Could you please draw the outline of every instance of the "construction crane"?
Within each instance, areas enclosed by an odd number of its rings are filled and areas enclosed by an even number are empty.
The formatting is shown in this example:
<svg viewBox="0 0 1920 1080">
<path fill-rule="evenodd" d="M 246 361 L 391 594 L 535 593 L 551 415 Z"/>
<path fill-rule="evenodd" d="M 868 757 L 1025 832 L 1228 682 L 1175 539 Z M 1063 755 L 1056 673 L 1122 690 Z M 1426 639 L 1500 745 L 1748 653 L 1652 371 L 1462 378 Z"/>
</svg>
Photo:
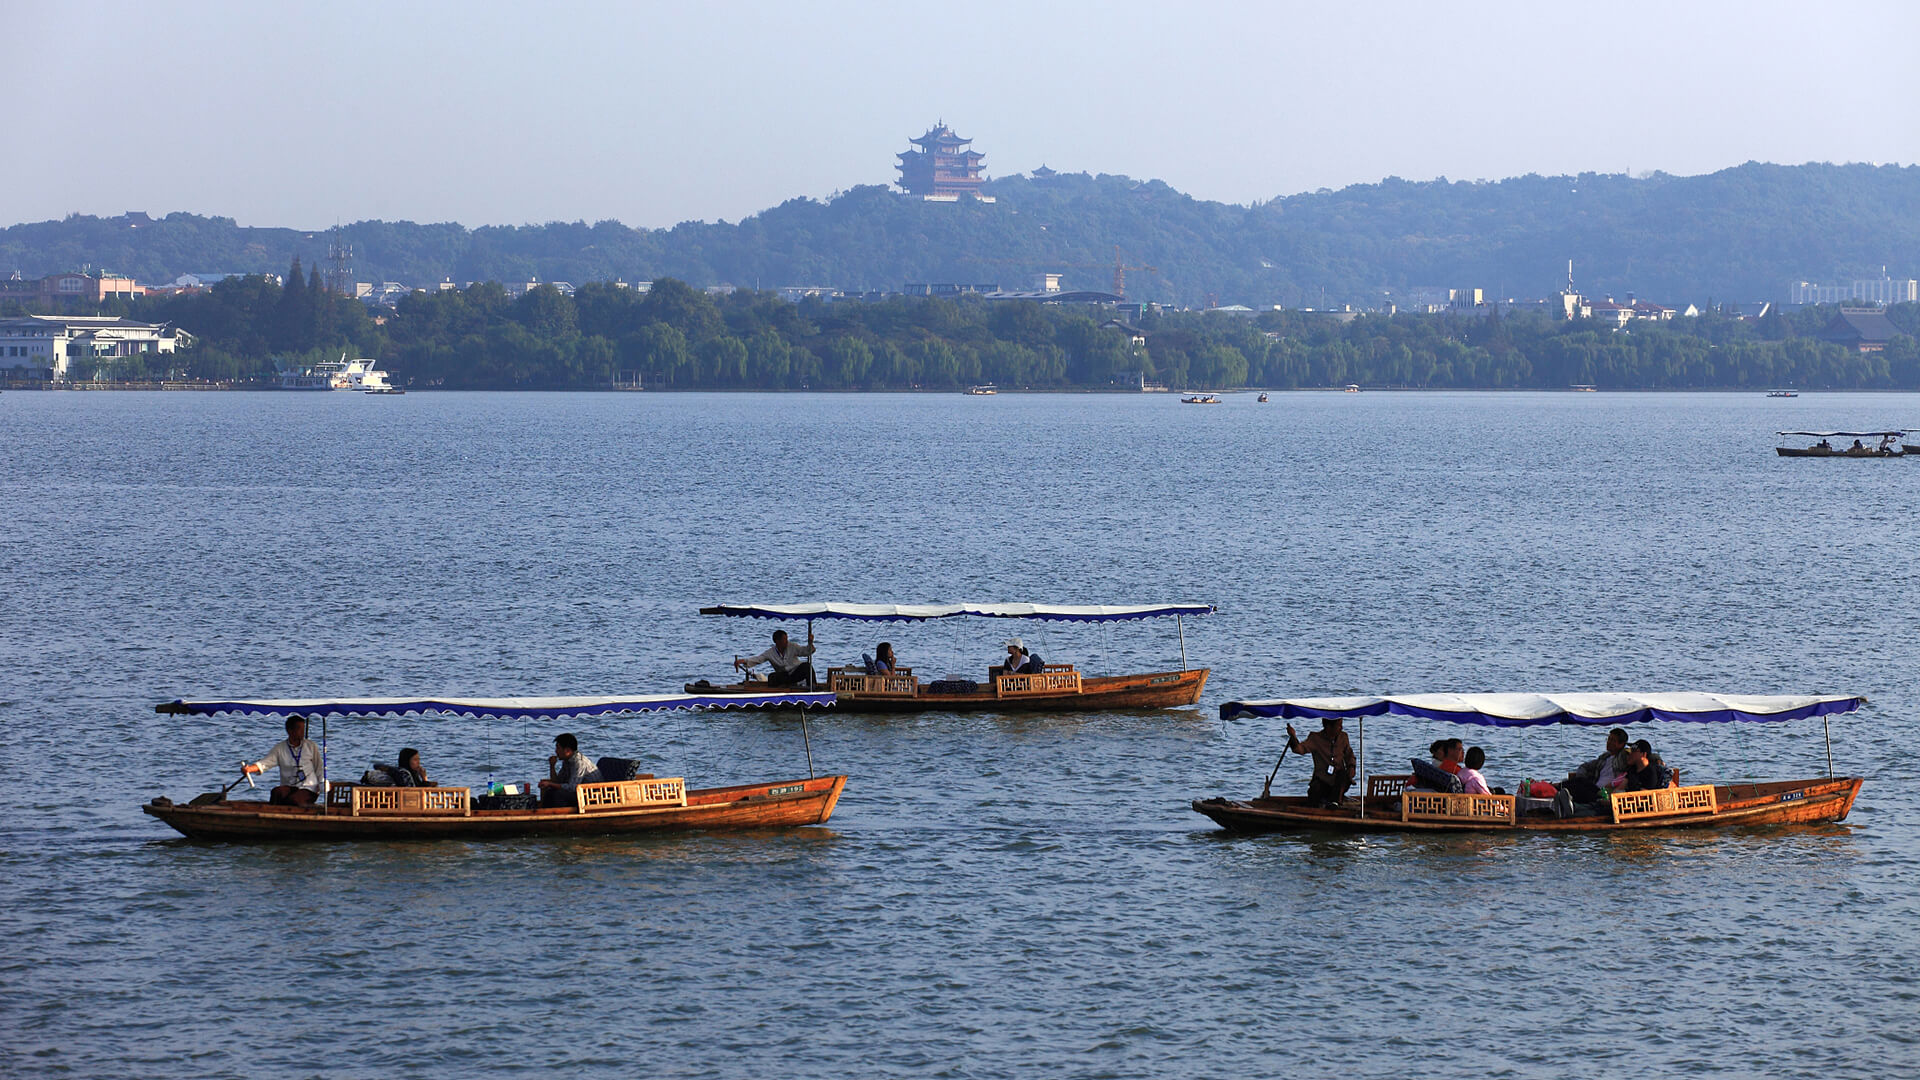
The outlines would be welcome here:
<svg viewBox="0 0 1920 1080">
<path fill-rule="evenodd" d="M 1128 271 L 1139 271 L 1159 273 L 1158 268 L 1150 265 L 1129 265 L 1125 262 L 1120 247 L 1116 244 L 1114 248 L 1115 254 L 1113 269 L 1113 290 L 1114 294 L 1124 299 L 1126 295 L 1125 288 L 1125 276 Z"/>
</svg>

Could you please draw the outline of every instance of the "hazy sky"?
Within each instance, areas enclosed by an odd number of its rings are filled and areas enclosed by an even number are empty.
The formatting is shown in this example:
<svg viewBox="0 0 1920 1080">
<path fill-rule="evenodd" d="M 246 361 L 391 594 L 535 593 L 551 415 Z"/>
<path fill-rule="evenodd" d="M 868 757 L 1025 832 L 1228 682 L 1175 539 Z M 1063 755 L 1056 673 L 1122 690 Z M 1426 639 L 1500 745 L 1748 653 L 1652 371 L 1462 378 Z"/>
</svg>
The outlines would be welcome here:
<svg viewBox="0 0 1920 1080">
<path fill-rule="evenodd" d="M 1316 4 L 1044 3 L 715 4 L 111 2 L 0 1 L 0 86 L 8 103 L 8 163 L 0 173 L 0 224 L 129 209 L 223 214 L 246 224 L 310 228 L 367 218 L 488 224 L 612 218 L 643 226 L 739 217 L 789 199 L 893 180 L 894 154 L 941 117 L 984 152 L 990 176 L 1050 167 L 1158 178 L 1198 197 L 1243 202 L 1386 177 L 1466 179 L 1581 171 L 1702 173 L 1746 161 L 1920 161 L 1920 3 L 1320 3 Z"/>
</svg>

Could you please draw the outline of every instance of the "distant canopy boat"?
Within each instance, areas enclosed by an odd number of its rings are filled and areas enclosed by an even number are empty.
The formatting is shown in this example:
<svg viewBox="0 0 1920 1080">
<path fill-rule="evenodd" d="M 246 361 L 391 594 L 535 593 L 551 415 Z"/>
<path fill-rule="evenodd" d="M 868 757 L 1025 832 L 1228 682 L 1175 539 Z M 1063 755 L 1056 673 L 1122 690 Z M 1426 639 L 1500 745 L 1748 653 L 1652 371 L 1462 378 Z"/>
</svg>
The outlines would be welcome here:
<svg viewBox="0 0 1920 1080">
<path fill-rule="evenodd" d="M 632 774 L 576 786 L 574 805 L 543 809 L 526 806 L 494 807 L 501 800 L 465 787 L 386 787 L 322 781 L 323 800 L 311 806 L 273 805 L 260 800 L 227 800 L 225 791 L 203 795 L 182 806 L 159 796 L 141 808 L 192 839 L 232 841 L 287 840 L 491 839 L 497 837 L 811 825 L 828 821 L 847 780 L 845 775 L 815 776 L 803 713 L 800 722 L 808 761 L 808 778 L 691 790 L 682 778 Z M 434 716 L 486 720 L 551 722 L 668 710 L 726 708 L 815 708 L 833 705 L 832 694 L 800 691 L 729 695 L 663 694 L 603 696 L 476 698 L 351 698 L 173 701 L 154 706 L 163 715 L 208 717 L 222 715 L 318 718 L 322 722 L 321 761 L 325 771 L 328 718 Z"/>
<path fill-rule="evenodd" d="M 1538 694 L 1498 693 L 1309 698 L 1227 702 L 1220 707 L 1221 720 L 1338 718 L 1357 721 L 1358 796 L 1336 806 L 1311 806 L 1306 798 L 1263 794 L 1249 800 L 1197 799 L 1191 807 L 1231 831 L 1250 832 L 1313 829 L 1344 831 L 1606 831 L 1655 827 L 1698 828 L 1836 822 L 1846 819 L 1864 779 L 1833 776 L 1830 725 L 1827 729 L 1828 777 L 1759 783 L 1706 783 L 1610 794 L 1598 815 L 1561 816 L 1566 806 L 1522 792 L 1506 796 L 1422 790 L 1411 775 L 1367 775 L 1363 726 L 1367 717 L 1399 717 L 1508 728 L 1569 724 L 1609 727 L 1648 722 L 1788 722 L 1851 712 L 1865 704 L 1864 697 L 1797 695 L 1750 696 L 1697 693 L 1616 694 L 1612 693 Z"/>
<path fill-rule="evenodd" d="M 1910 453 L 1920 453 L 1920 447 L 1908 446 L 1904 441 L 1909 432 L 1903 429 L 1876 431 L 1781 431 L 1776 434 L 1781 437 L 1813 438 L 1821 440 L 1810 447 L 1776 447 L 1777 455 L 1783 457 L 1832 457 L 1881 459 L 1905 456 Z M 1846 447 L 1834 447 L 1830 441 L 1834 439 L 1852 439 L 1853 445 Z M 1861 440 L 1879 440 L 1871 445 Z"/>
<path fill-rule="evenodd" d="M 1197 703 L 1210 671 L 1188 668 L 1183 617 L 1212 614 L 1214 606 L 1195 603 L 1133 605 L 945 604 L 872 604 L 839 602 L 795 604 L 722 604 L 700 608 L 700 614 L 807 622 L 810 637 L 814 619 L 871 622 L 913 622 L 962 617 L 1086 623 L 1107 623 L 1173 617 L 1181 649 L 1181 670 L 1117 676 L 1087 676 L 1070 663 L 1040 665 L 1039 671 L 1013 672 L 991 667 L 983 680 L 955 678 L 921 681 L 908 666 L 885 672 L 868 663 L 827 668 L 824 687 L 832 692 L 837 710 L 845 712 L 894 713 L 937 711 L 1024 711 L 1069 712 L 1186 706 Z M 729 685 L 687 684 L 687 693 L 726 695 L 764 691 L 767 683 L 750 681 Z"/>
</svg>

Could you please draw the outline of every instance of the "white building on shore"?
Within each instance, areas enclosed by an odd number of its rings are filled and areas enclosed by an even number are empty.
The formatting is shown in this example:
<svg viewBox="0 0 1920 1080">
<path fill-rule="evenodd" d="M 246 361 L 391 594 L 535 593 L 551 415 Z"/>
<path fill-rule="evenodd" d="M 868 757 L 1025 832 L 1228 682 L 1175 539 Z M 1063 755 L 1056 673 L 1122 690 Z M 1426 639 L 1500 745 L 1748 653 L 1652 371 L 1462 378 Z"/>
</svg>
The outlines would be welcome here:
<svg viewBox="0 0 1920 1080">
<path fill-rule="evenodd" d="M 76 359 L 99 359 L 147 354 L 171 354 L 192 343 L 192 336 L 167 324 L 155 324 L 111 316 L 69 316 L 33 315 L 0 320 L 0 377 L 65 380 L 70 362 Z"/>
</svg>

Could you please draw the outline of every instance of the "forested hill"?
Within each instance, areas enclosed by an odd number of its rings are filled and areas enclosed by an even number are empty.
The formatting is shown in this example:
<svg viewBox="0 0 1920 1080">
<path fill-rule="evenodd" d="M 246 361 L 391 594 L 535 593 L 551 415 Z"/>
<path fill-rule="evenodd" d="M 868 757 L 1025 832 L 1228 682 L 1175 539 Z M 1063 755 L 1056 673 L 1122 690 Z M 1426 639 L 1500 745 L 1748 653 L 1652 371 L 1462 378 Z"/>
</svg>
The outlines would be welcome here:
<svg viewBox="0 0 1920 1080">
<path fill-rule="evenodd" d="M 997 203 L 925 203 L 870 185 L 822 201 L 798 198 L 734 224 L 689 222 L 664 230 L 633 229 L 615 222 L 468 229 L 456 224 L 357 222 L 344 228 L 361 281 L 587 281 L 679 278 L 697 286 L 724 283 L 766 289 L 795 285 L 894 290 L 906 282 L 995 282 L 1019 288 L 1033 271 L 1064 271 L 1070 288 L 1107 289 L 1117 245 L 1130 263 L 1157 267 L 1128 274 L 1130 297 L 1182 304 L 1374 305 L 1416 286 L 1482 287 L 1499 296 L 1545 296 L 1561 287 L 1571 258 L 1579 291 L 1679 302 L 1781 299 L 1791 280 L 1841 281 L 1890 271 L 1896 277 L 1920 277 L 1920 167 L 1749 164 L 1702 176 L 1527 176 L 1495 182 L 1387 181 L 1285 197 L 1249 207 L 1193 199 L 1157 181 L 1079 174 L 1002 178 L 988 187 Z M 326 255 L 327 233 L 238 226 L 232 219 L 176 213 L 148 221 L 83 216 L 0 229 L 0 273 L 17 270 L 29 277 L 92 266 L 162 283 L 186 272 L 280 272 L 295 255 L 314 265 Z"/>
</svg>

